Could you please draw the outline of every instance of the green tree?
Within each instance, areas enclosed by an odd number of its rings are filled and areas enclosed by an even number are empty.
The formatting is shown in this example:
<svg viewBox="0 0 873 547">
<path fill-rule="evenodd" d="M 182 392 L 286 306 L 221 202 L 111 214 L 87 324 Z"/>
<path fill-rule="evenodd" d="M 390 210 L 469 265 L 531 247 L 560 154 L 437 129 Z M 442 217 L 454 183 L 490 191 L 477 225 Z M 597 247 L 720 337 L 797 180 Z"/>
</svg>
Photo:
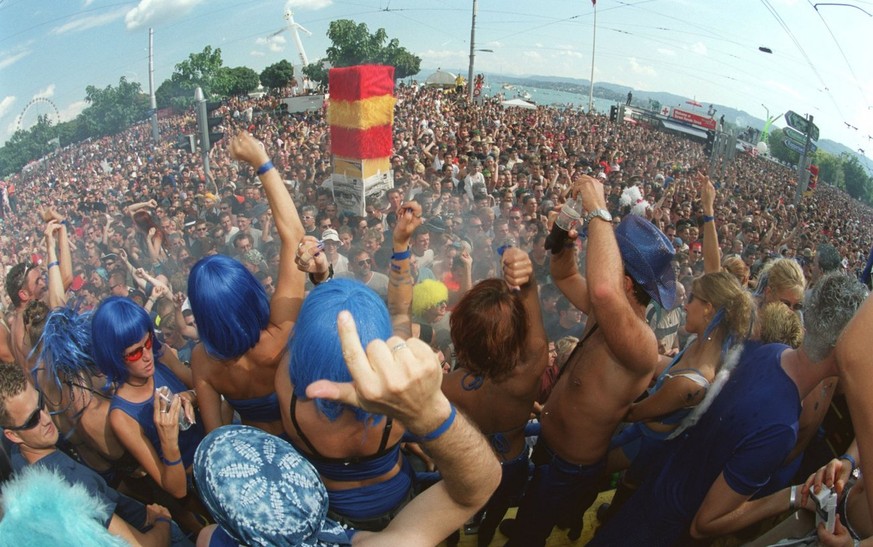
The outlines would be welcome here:
<svg viewBox="0 0 873 547">
<path fill-rule="evenodd" d="M 388 40 L 388 35 L 384 28 L 379 28 L 376 32 L 371 34 L 366 24 L 362 23 L 358 24 L 348 19 L 341 19 L 330 22 L 327 35 L 333 44 L 327 49 L 327 59 L 333 67 L 341 67 L 372 63 L 390 65 L 395 67 L 395 78 L 402 78 L 416 74 L 420 71 L 420 57 L 413 55 L 405 48 L 400 46 L 397 39 Z"/>
<path fill-rule="evenodd" d="M 842 154 L 842 167 L 845 179 L 845 190 L 851 196 L 857 199 L 870 203 L 873 187 L 873 182 L 856 156 L 847 154 Z"/>
<path fill-rule="evenodd" d="M 156 92 L 156 99 L 159 107 L 175 106 L 183 109 L 192 103 L 195 88 L 199 86 L 207 98 L 217 92 L 214 88 L 220 76 L 223 65 L 220 48 L 214 49 L 207 45 L 202 52 L 189 54 L 188 58 L 176 64 L 173 73 L 169 79 L 162 82 Z"/>
<path fill-rule="evenodd" d="M 263 85 L 271 89 L 276 89 L 284 87 L 290 82 L 294 75 L 294 69 L 292 64 L 288 60 L 283 60 L 268 66 L 260 73 L 260 80 Z"/>
<path fill-rule="evenodd" d="M 784 143 L 785 136 L 783 131 L 778 128 L 772 128 L 768 136 L 768 143 L 770 150 L 770 155 L 780 160 L 788 162 L 796 165 L 799 161 L 800 157 L 798 153 L 788 148 Z"/>
<path fill-rule="evenodd" d="M 212 90 L 214 94 L 225 96 L 244 95 L 257 89 L 260 83 L 258 74 L 253 69 L 246 67 L 237 67 L 231 68 L 223 67 L 218 72 L 213 81 Z"/>
<path fill-rule="evenodd" d="M 813 155 L 813 163 L 819 167 L 819 180 L 838 188 L 845 189 L 845 182 L 841 158 L 832 154 L 819 150 Z"/>
<path fill-rule="evenodd" d="M 303 74 L 315 83 L 322 86 L 327 86 L 329 70 L 325 59 L 321 59 L 321 60 L 311 63 L 303 67 L 302 70 Z"/>
<path fill-rule="evenodd" d="M 81 122 L 86 126 L 90 136 L 112 135 L 122 131 L 134 123 L 146 118 L 149 108 L 149 100 L 138 82 L 128 82 L 125 77 L 121 77 L 117 87 L 110 86 L 100 89 L 93 86 L 87 86 L 85 100 L 90 104 L 80 115 Z"/>
<path fill-rule="evenodd" d="M 54 145 L 50 142 L 58 136 L 58 127 L 54 126 L 46 115 L 42 115 L 37 118 L 37 123 L 27 130 L 17 130 L 0 150 L 0 171 L 4 176 L 20 170 L 29 162 L 42 157 L 54 150 Z"/>
</svg>

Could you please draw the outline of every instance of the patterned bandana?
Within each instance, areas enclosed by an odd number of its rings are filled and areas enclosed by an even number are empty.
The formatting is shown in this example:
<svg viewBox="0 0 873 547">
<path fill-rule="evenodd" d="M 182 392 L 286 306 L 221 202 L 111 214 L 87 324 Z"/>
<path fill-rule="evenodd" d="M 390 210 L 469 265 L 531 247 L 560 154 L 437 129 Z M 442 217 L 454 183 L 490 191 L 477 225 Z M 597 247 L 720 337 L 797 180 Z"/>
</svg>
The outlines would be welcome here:
<svg viewBox="0 0 873 547">
<path fill-rule="evenodd" d="M 202 500 L 218 524 L 240 544 L 258 546 L 293 546 L 322 547 L 351 544 L 344 530 L 338 523 L 326 518 L 328 499 L 326 490 L 314 468 L 287 442 L 262 430 L 247 426 L 226 426 L 211 432 L 200 444 L 194 457 L 194 476 Z"/>
</svg>

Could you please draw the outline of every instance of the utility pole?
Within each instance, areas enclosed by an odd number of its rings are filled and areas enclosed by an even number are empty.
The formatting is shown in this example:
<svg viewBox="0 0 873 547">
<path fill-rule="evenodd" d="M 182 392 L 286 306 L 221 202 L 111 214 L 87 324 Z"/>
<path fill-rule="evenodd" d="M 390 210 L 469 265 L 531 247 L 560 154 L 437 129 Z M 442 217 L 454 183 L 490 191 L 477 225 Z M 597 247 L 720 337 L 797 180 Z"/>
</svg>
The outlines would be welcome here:
<svg viewBox="0 0 873 547">
<path fill-rule="evenodd" d="M 476 20 L 478 8 L 478 0 L 473 0 L 470 46 L 468 78 L 467 84 L 468 90 L 468 99 L 471 103 L 473 99 L 474 66 L 475 48 L 475 34 Z"/>
<path fill-rule="evenodd" d="M 154 69 L 153 46 L 153 29 L 149 28 L 149 87 L 150 101 L 152 137 L 155 144 L 158 144 L 160 140 L 160 136 L 157 118 L 156 100 L 154 82 Z"/>
<path fill-rule="evenodd" d="M 588 113 L 590 114 L 593 108 L 593 98 L 594 76 L 595 57 L 596 37 L 596 2 L 593 3 L 594 13 L 593 23 L 592 42 L 592 54 L 590 78 L 589 94 Z"/>
<path fill-rule="evenodd" d="M 808 155 L 810 150 L 811 136 L 813 124 L 813 115 L 809 114 L 808 119 L 807 130 L 805 133 L 805 142 L 803 152 L 798 164 L 797 177 L 797 186 L 795 200 L 795 206 L 799 205 L 808 185 L 810 172 L 808 171 L 809 163 Z"/>
<path fill-rule="evenodd" d="M 194 95 L 196 104 L 198 125 L 201 133 L 200 138 L 200 148 L 204 171 L 208 179 L 212 180 L 211 176 L 209 159 L 210 143 L 209 127 L 207 121 L 207 115 L 206 100 L 201 88 L 198 86 L 195 90 Z"/>
</svg>

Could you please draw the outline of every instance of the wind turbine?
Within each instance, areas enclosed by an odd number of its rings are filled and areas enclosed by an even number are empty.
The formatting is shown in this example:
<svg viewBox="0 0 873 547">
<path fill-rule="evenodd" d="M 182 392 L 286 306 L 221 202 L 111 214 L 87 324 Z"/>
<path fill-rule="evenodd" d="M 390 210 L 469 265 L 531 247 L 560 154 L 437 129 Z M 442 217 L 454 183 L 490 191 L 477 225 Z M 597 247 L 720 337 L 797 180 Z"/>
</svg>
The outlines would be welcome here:
<svg viewBox="0 0 873 547">
<path fill-rule="evenodd" d="M 288 23 L 287 30 L 292 34 L 301 61 L 303 66 L 309 65 L 308 59 L 300 37 L 299 31 L 304 31 L 307 35 L 312 36 L 312 33 L 294 20 L 293 12 L 290 7 L 290 3 L 288 3 L 285 8 L 284 17 Z M 271 38 L 280 34 L 286 30 L 286 29 L 281 29 L 270 35 Z"/>
</svg>

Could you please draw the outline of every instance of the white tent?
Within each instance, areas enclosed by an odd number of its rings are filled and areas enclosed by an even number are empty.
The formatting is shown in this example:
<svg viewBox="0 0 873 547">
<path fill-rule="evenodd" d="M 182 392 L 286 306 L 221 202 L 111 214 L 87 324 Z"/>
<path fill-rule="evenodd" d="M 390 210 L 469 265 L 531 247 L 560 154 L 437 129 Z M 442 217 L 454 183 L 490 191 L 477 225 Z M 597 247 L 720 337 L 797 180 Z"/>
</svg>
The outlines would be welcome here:
<svg viewBox="0 0 873 547">
<path fill-rule="evenodd" d="M 456 84 L 456 74 L 438 69 L 437 71 L 428 76 L 424 85 L 438 87 L 454 87 Z"/>
<path fill-rule="evenodd" d="M 501 105 L 505 107 L 515 107 L 525 109 L 535 109 L 538 107 L 534 103 L 524 100 L 520 98 L 514 98 L 508 100 L 502 101 Z"/>
</svg>

